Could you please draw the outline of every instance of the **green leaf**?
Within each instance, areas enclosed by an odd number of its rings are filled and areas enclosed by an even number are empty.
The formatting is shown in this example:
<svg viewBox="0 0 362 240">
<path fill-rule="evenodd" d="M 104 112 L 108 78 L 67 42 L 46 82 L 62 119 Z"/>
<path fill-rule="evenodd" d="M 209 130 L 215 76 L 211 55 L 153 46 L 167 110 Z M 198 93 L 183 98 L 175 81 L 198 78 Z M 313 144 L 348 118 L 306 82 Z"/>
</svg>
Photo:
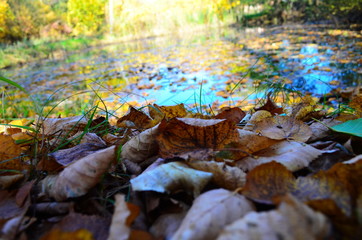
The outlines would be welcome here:
<svg viewBox="0 0 362 240">
<path fill-rule="evenodd" d="M 362 118 L 361 118 L 354 120 L 350 120 L 338 125 L 336 125 L 330 128 L 334 131 L 343 133 L 359 137 L 362 137 Z"/>
</svg>

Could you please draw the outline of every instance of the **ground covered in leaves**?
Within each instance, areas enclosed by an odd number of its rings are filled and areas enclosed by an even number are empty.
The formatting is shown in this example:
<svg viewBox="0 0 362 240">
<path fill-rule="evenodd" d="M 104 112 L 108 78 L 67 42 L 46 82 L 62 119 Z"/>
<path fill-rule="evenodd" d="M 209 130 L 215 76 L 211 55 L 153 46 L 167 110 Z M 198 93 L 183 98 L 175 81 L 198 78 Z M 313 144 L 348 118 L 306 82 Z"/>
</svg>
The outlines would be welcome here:
<svg viewBox="0 0 362 240">
<path fill-rule="evenodd" d="M 0 226 L 2 239 L 39 239 L 43 240 L 66 239 L 291 239 L 360 239 L 362 235 L 362 189 L 359 183 L 362 178 L 362 117 L 360 88 L 349 92 L 350 113 L 337 113 L 331 114 L 319 109 L 314 100 L 307 97 L 298 103 L 283 108 L 277 105 L 268 97 L 262 104 L 247 112 L 238 107 L 225 108 L 213 115 L 203 115 L 187 111 L 183 104 L 172 106 L 159 106 L 155 104 L 141 109 L 130 107 L 128 113 L 118 118 L 116 125 L 110 125 L 106 117 L 93 114 L 64 118 L 46 118 L 40 117 L 30 124 L 26 119 L 13 121 L 0 136 Z"/>
</svg>

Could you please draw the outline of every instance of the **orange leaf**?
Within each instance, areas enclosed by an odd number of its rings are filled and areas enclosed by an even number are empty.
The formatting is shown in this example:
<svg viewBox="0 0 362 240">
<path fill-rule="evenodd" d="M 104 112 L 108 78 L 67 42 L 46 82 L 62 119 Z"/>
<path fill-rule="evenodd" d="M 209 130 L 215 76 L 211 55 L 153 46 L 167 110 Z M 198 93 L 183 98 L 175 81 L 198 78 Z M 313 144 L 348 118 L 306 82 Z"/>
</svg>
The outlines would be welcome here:
<svg viewBox="0 0 362 240">
<path fill-rule="evenodd" d="M 0 135 L 0 169 L 15 170 L 23 170 L 24 165 L 23 164 L 19 156 L 22 152 L 22 150 L 20 146 L 16 144 L 15 143 L 11 136 L 5 135 L 2 132 Z"/>
<path fill-rule="evenodd" d="M 263 164 L 256 167 L 251 171 L 247 174 L 246 183 L 244 189 L 242 190 L 242 194 L 249 198 L 257 201 L 271 203 L 274 196 L 284 195 L 289 192 L 294 188 L 295 182 L 295 178 L 292 173 L 283 165 L 274 161 L 269 163 Z"/>
<path fill-rule="evenodd" d="M 181 153 L 197 149 L 201 149 L 210 148 L 216 150 L 220 150 L 227 144 L 238 140 L 239 136 L 235 124 L 229 120 L 215 119 L 210 120 L 186 118 L 174 118 L 169 121 L 163 120 L 159 126 L 159 130 L 160 134 L 156 137 L 160 148 L 160 155 L 165 158 L 176 156 Z"/>
<path fill-rule="evenodd" d="M 239 108 L 237 107 L 231 108 L 228 107 L 221 109 L 222 111 L 214 117 L 217 119 L 227 119 L 237 124 L 245 117 L 246 113 Z"/>
<path fill-rule="evenodd" d="M 122 127 L 127 128 L 129 127 L 133 128 L 137 128 L 142 129 L 149 128 L 152 120 L 150 117 L 143 112 L 136 109 L 131 106 L 130 107 L 127 114 L 119 119 L 118 119 L 117 123 L 117 127 Z"/>
<path fill-rule="evenodd" d="M 66 240 L 70 239 L 75 240 L 92 240 L 94 239 L 92 233 L 85 229 L 81 229 L 71 232 L 65 232 L 58 229 L 55 229 L 46 234 L 47 235 L 42 236 L 40 240 Z"/>
<path fill-rule="evenodd" d="M 176 117 L 185 117 L 187 114 L 187 112 L 183 103 L 173 106 L 160 106 L 154 103 L 152 107 L 149 107 L 150 115 L 153 119 L 161 121 L 165 116 L 166 119 L 170 119 Z"/>
<path fill-rule="evenodd" d="M 255 108 L 256 111 L 263 110 L 265 110 L 271 113 L 272 115 L 281 114 L 283 113 L 283 108 L 280 107 L 275 104 L 270 98 L 270 94 L 268 94 L 267 101 L 264 105 L 258 108 Z"/>
</svg>

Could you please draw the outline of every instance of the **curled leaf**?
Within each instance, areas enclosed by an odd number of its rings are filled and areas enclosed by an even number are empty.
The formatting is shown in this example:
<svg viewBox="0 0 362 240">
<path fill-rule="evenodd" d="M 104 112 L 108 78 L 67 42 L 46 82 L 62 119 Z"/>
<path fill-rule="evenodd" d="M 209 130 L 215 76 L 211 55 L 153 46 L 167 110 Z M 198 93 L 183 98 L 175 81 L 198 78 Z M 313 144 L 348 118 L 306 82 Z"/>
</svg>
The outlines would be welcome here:
<svg viewBox="0 0 362 240">
<path fill-rule="evenodd" d="M 166 192 L 171 192 L 176 190 L 181 189 L 192 192 L 195 196 L 199 195 L 201 191 L 209 181 L 213 177 L 211 173 L 199 171 L 188 167 L 186 164 L 179 162 L 170 162 L 172 163 L 163 164 L 155 168 L 148 171 L 143 172 L 142 174 L 131 180 L 133 190 L 138 191 L 154 191 L 163 193 Z"/>
<path fill-rule="evenodd" d="M 122 146 L 118 146 L 122 148 L 121 155 L 122 158 L 127 159 L 133 162 L 138 163 L 142 162 L 148 158 L 157 154 L 158 150 L 158 145 L 156 141 L 156 135 L 158 132 L 158 126 L 160 125 L 156 125 L 155 127 L 148 129 L 133 137 Z"/>
<path fill-rule="evenodd" d="M 125 201 L 125 196 L 120 194 L 118 194 L 114 196 L 116 201 L 115 204 L 115 209 L 113 214 L 112 221 L 110 228 L 110 232 L 108 238 L 108 240 L 126 240 L 129 238 L 130 234 L 130 227 L 126 224 L 128 216 L 130 215 L 130 212 Z"/>
<path fill-rule="evenodd" d="M 231 108 L 227 107 L 227 108 L 222 109 L 222 111 L 214 117 L 217 119 L 227 119 L 237 124 L 245 117 L 246 113 L 239 108 L 237 107 Z"/>
<path fill-rule="evenodd" d="M 192 161 L 187 164 L 195 169 L 206 172 L 209 172 L 213 174 L 212 181 L 220 187 L 230 190 L 234 190 L 244 186 L 246 179 L 246 174 L 239 168 L 226 165 L 224 162 L 206 161 Z"/>
<path fill-rule="evenodd" d="M 151 124 L 152 119 L 146 114 L 143 112 L 138 110 L 131 106 L 130 107 L 127 114 L 119 119 L 118 119 L 117 123 L 117 127 L 135 128 L 144 129 L 149 128 Z"/>
<path fill-rule="evenodd" d="M 311 239 L 324 239 L 328 237 L 331 229 L 330 223 L 326 217 L 320 213 L 314 211 L 310 208 L 291 196 L 287 196 L 277 209 L 269 212 L 251 212 L 247 214 L 242 218 L 225 227 L 217 239 L 220 240 L 245 239 L 294 239 L 298 240 Z"/>
<path fill-rule="evenodd" d="M 302 144 L 298 142 L 290 141 L 282 141 L 260 151 L 254 153 L 252 157 L 246 157 L 236 163 L 236 165 L 245 171 L 249 171 L 257 166 L 268 162 L 275 161 L 280 163 L 287 167 L 288 170 L 292 171 L 296 171 L 308 166 L 308 164 L 322 154 L 322 151 L 315 148 L 311 146 L 306 144 Z"/>
<path fill-rule="evenodd" d="M 82 131 L 87 124 L 88 123 L 88 119 L 84 116 L 74 116 L 76 117 L 58 118 L 43 118 L 39 117 L 34 121 L 37 123 L 42 127 L 41 134 L 48 136 L 64 137 L 73 135 L 79 131 Z"/>
<path fill-rule="evenodd" d="M 293 140 L 301 142 L 305 142 L 309 139 L 312 134 L 310 127 L 301 121 L 295 119 L 287 116 L 276 116 L 274 117 L 266 118 L 256 123 L 255 128 L 254 126 L 254 131 L 272 139 L 280 140 L 284 139 Z"/>
<path fill-rule="evenodd" d="M 216 189 L 204 193 L 195 199 L 191 208 L 183 220 L 180 226 L 171 239 L 174 240 L 185 240 L 190 239 L 194 240 L 211 239 L 215 239 L 221 230 L 227 225 L 240 218 L 249 212 L 254 210 L 253 205 L 243 196 L 233 192 L 222 189 Z"/>
<path fill-rule="evenodd" d="M 98 183 L 104 173 L 107 171 L 110 164 L 115 158 L 115 147 L 111 145 L 111 147 L 98 151 L 85 157 L 80 159 L 72 164 L 68 166 L 58 175 L 52 175 L 48 176 L 41 181 L 41 185 L 43 192 L 54 198 L 58 201 L 63 201 L 69 198 L 77 197 L 81 196 L 85 194 L 93 187 Z"/>
</svg>

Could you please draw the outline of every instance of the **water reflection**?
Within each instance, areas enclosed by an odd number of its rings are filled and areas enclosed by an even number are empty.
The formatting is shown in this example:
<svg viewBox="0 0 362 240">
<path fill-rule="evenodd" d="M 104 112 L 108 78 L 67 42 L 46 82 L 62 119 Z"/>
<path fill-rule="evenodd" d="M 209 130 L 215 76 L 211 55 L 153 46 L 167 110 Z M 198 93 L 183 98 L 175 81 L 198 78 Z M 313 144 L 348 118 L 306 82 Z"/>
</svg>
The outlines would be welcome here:
<svg viewBox="0 0 362 240">
<path fill-rule="evenodd" d="M 242 105 L 248 103 L 245 99 L 251 100 L 255 92 L 255 82 L 288 80 L 291 88 L 319 95 L 325 94 L 339 86 L 352 85 L 349 79 L 359 80 L 361 73 L 361 66 L 351 61 L 361 56 L 361 48 L 356 47 L 343 49 L 324 39 L 325 33 L 321 34 L 318 44 L 309 36 L 310 32 L 298 32 L 294 35 L 280 31 L 276 35 L 259 28 L 240 31 L 229 28 L 220 30 L 187 34 L 180 36 L 168 36 L 106 45 L 69 55 L 62 60 L 33 63 L 18 69 L 12 69 L 5 73 L 7 77 L 20 83 L 43 102 L 50 99 L 56 101 L 70 99 L 60 105 L 73 104 L 74 109 L 85 103 L 103 99 L 110 109 L 118 109 L 125 103 L 140 106 L 155 102 L 160 105 L 173 105 L 179 103 L 210 106 L 220 106 L 230 104 Z M 82 95 L 80 100 L 70 100 L 76 92 L 89 92 L 93 97 Z M 340 56 L 344 61 L 343 63 L 335 56 Z M 332 85 L 333 80 L 341 83 Z M 351 50 L 355 51 L 351 58 Z"/>
</svg>

